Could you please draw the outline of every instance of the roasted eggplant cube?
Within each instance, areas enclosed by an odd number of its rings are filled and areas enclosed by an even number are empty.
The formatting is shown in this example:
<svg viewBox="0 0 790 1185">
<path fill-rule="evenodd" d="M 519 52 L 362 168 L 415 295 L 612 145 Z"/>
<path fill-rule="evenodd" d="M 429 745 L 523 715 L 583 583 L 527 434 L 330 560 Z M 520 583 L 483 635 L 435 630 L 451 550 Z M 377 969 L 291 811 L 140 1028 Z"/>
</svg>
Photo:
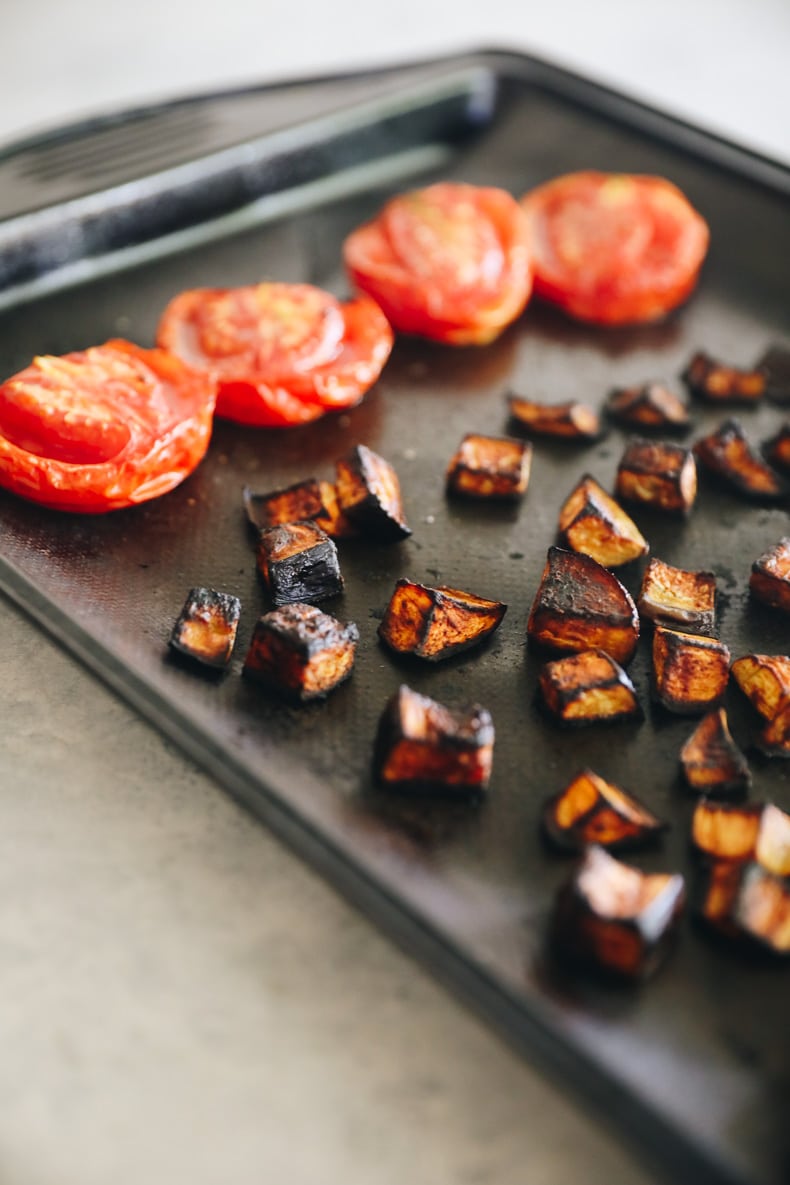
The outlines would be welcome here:
<svg viewBox="0 0 790 1185">
<path fill-rule="evenodd" d="M 601 650 L 590 650 L 544 664 L 539 675 L 539 688 L 545 707 L 558 722 L 571 726 L 581 726 L 599 723 L 613 723 L 627 719 L 640 719 L 642 714 L 633 684 L 626 673 L 610 655 Z"/>
<path fill-rule="evenodd" d="M 729 676 L 730 653 L 726 645 L 718 640 L 656 626 L 653 640 L 653 669 L 656 698 L 670 711 L 681 714 L 696 714 L 705 712 L 716 706 L 724 694 Z"/>
<path fill-rule="evenodd" d="M 494 741 L 494 726 L 489 712 L 477 705 L 461 711 L 453 710 L 402 685 L 386 706 L 380 720 L 375 748 L 374 765 L 377 780 L 385 787 L 443 792 L 464 795 L 485 790 L 490 780 Z"/>
<path fill-rule="evenodd" d="M 561 954 L 575 962 L 581 962 L 607 974 L 632 980 L 644 978 L 656 970 L 669 949 L 685 902 L 684 878 L 678 874 L 646 874 L 616 859 L 599 846 L 590 846 L 568 884 L 560 891 L 553 919 L 553 936 Z"/>
<path fill-rule="evenodd" d="M 556 651 L 576 653 L 597 648 L 604 650 L 619 662 L 627 663 L 635 652 L 639 636 L 639 619 L 636 607 L 629 593 L 611 572 L 591 557 L 552 546 L 549 551 L 540 583 L 532 605 L 527 628 L 528 637 L 533 643 Z"/>
<path fill-rule="evenodd" d="M 770 465 L 790 473 L 790 422 L 785 422 L 775 435 L 764 442 L 761 451 Z"/>
<path fill-rule="evenodd" d="M 706 856 L 718 860 L 730 860 L 741 861 L 753 859 L 763 810 L 762 804 L 750 803 L 736 806 L 702 800 L 696 806 L 692 820 L 692 842 L 695 848 Z"/>
<path fill-rule="evenodd" d="M 786 957 L 790 952 L 790 878 L 775 875 L 756 862 L 716 861 L 710 868 L 700 911 L 703 920 L 719 932 L 729 937 L 744 940 L 775 956 Z"/>
<path fill-rule="evenodd" d="M 771 469 L 751 446 L 739 421 L 732 419 L 726 421 L 715 431 L 697 441 L 694 445 L 694 454 L 705 470 L 736 492 L 752 500 L 774 501 L 783 497 L 786 492 L 785 484 L 775 471 Z"/>
<path fill-rule="evenodd" d="M 258 568 L 275 604 L 280 605 L 296 602 L 317 602 L 339 595 L 343 590 L 343 579 L 340 571 L 336 545 L 314 522 L 294 522 L 264 529 L 259 536 L 257 558 Z"/>
<path fill-rule="evenodd" d="M 197 586 L 189 592 L 183 608 L 173 628 L 169 644 L 173 650 L 205 666 L 218 669 L 226 667 L 230 660 L 235 643 L 241 608 L 241 601 L 233 595 Z"/>
<path fill-rule="evenodd" d="M 766 397 L 778 403 L 790 403 L 790 349 L 783 346 L 776 345 L 769 348 L 758 362 L 757 369 L 762 371 L 766 379 Z"/>
<path fill-rule="evenodd" d="M 677 514 L 689 514 L 694 504 L 697 492 L 697 473 L 693 452 L 675 443 L 663 441 L 652 442 L 642 438 L 635 438 L 627 446 L 619 464 L 616 482 L 616 495 L 624 500 L 661 511 Z"/>
<path fill-rule="evenodd" d="M 301 603 L 290 603 L 261 617 L 256 624 L 244 667 L 244 674 L 260 682 L 289 700 L 305 702 L 324 697 L 352 673 L 359 634 L 354 623 L 343 624 L 314 606 Z"/>
<path fill-rule="evenodd" d="M 379 637 L 394 651 L 412 654 L 430 661 L 438 661 L 484 641 L 501 623 L 507 608 L 504 604 L 444 586 L 433 588 L 402 578 L 397 584 L 378 630 Z"/>
<path fill-rule="evenodd" d="M 357 445 L 347 456 L 336 462 L 336 493 L 341 512 L 358 530 L 374 540 L 384 543 L 402 540 L 412 533 L 405 519 L 399 480 L 392 465 L 365 445 Z"/>
<path fill-rule="evenodd" d="M 752 404 L 763 398 L 766 391 L 766 375 L 762 368 L 751 370 L 742 369 L 727 365 L 713 358 L 705 352 L 698 352 L 692 358 L 682 376 L 689 389 L 694 394 L 712 403 L 728 403 L 739 402 Z"/>
<path fill-rule="evenodd" d="M 752 564 L 749 586 L 751 595 L 761 602 L 773 608 L 790 613 L 790 537 L 783 537 Z"/>
<path fill-rule="evenodd" d="M 650 620 L 653 624 L 666 626 L 687 632 L 714 635 L 715 629 L 716 576 L 710 571 L 688 571 L 674 567 L 655 557 L 648 562 L 636 604 L 641 617 Z"/>
<path fill-rule="evenodd" d="M 760 733 L 756 742 L 758 746 L 767 756 L 790 757 L 790 696 L 788 696 L 781 703 L 775 714 Z"/>
<path fill-rule="evenodd" d="M 729 729 L 726 712 L 722 707 L 706 714 L 682 747 L 680 755 L 680 761 L 686 782 L 690 789 L 698 793 L 713 796 L 746 793 L 751 782 L 751 776 L 746 758 L 734 741 Z"/>
<path fill-rule="evenodd" d="M 533 447 L 527 442 L 507 437 L 493 437 L 469 433 L 462 440 L 447 469 L 446 484 L 448 493 L 482 499 L 518 499 L 525 493 L 529 480 Z"/>
<path fill-rule="evenodd" d="M 558 404 L 549 404 L 532 400 L 516 395 L 511 395 L 508 399 L 510 414 L 520 427 L 533 434 L 568 439 L 574 439 L 587 442 L 598 437 L 601 430 L 599 414 L 588 405 L 577 401 L 571 401 Z"/>
<path fill-rule="evenodd" d="M 597 844 L 609 850 L 633 847 L 652 841 L 667 826 L 634 797 L 589 769 L 579 772 L 562 791 L 548 800 L 545 805 L 542 818 L 545 833 L 556 846 L 564 850 L 579 852 L 589 844 Z"/>
<path fill-rule="evenodd" d="M 319 482 L 313 477 L 285 488 L 265 493 L 254 493 L 250 488 L 245 486 L 243 492 L 243 501 L 248 520 L 252 527 L 260 531 L 268 527 L 295 522 L 315 519 L 323 510 L 323 503 Z"/>
<path fill-rule="evenodd" d="M 617 567 L 647 554 L 649 545 L 633 521 L 591 475 L 585 475 L 567 498 L 559 512 L 559 528 L 560 542 L 570 550 L 590 556 L 606 568 Z"/>
<path fill-rule="evenodd" d="M 772 655 L 750 654 L 737 659 L 731 666 L 731 674 L 738 686 L 750 701 L 757 712 L 767 720 L 773 719 L 785 698 L 790 696 L 790 655 Z"/>
<path fill-rule="evenodd" d="M 628 427 L 640 428 L 644 431 L 683 431 L 688 427 L 690 420 L 687 406 L 677 394 L 661 384 L 652 383 L 637 387 L 616 389 L 610 394 L 607 405 L 608 414 L 618 422 Z"/>
</svg>

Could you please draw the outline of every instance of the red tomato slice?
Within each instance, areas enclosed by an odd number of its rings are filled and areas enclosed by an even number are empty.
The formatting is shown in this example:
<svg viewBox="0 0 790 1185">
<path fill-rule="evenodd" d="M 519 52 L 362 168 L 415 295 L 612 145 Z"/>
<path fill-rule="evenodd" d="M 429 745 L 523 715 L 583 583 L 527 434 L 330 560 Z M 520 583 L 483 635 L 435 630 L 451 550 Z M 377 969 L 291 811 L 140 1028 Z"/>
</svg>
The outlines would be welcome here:
<svg viewBox="0 0 790 1185">
<path fill-rule="evenodd" d="M 159 324 L 158 343 L 209 375 L 217 388 L 217 415 L 252 426 L 283 427 L 310 422 L 329 411 L 354 406 L 377 379 L 392 349 L 392 331 L 380 308 L 369 298 L 343 303 L 324 291 L 305 284 L 267 283 L 233 289 L 202 289 L 183 292 L 168 305 Z"/>
<path fill-rule="evenodd" d="M 373 296 L 397 330 L 453 344 L 483 344 L 494 339 L 525 307 L 532 285 L 527 222 L 514 199 L 503 190 L 447 182 L 395 197 L 383 209 L 377 218 L 352 232 L 344 244 L 345 263 L 354 285 Z"/>
<path fill-rule="evenodd" d="M 532 229 L 536 294 L 558 305 L 575 318 L 610 325 L 649 322 L 660 318 L 687 298 L 693 290 L 709 244 L 708 226 L 677 187 L 660 177 L 589 172 L 564 175 L 537 188 L 520 199 Z"/>
<path fill-rule="evenodd" d="M 210 383 L 163 350 L 146 350 L 119 339 L 81 352 L 35 358 L 32 364 L 0 386 L 0 487 L 53 508 L 94 514 L 133 505 L 168 492 L 192 472 L 205 454 L 210 438 L 215 398 Z"/>
</svg>

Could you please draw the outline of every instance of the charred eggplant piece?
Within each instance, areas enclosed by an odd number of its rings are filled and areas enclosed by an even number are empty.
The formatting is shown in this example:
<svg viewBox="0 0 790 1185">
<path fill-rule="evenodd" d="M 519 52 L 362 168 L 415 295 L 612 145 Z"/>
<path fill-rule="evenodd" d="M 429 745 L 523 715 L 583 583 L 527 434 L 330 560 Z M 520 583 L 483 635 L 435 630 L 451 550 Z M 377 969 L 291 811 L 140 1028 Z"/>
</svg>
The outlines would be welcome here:
<svg viewBox="0 0 790 1185">
<path fill-rule="evenodd" d="M 765 441 L 762 447 L 762 453 L 770 465 L 790 473 L 790 422 L 785 422 L 774 436 Z"/>
<path fill-rule="evenodd" d="M 516 395 L 511 395 L 508 399 L 510 414 L 520 427 L 536 435 L 589 441 L 599 437 L 601 429 L 600 419 L 596 411 L 588 405 L 577 401 L 570 401 L 559 404 L 549 404 L 532 400 Z"/>
<path fill-rule="evenodd" d="M 545 832 L 552 842 L 563 850 L 580 851 L 589 844 L 597 844 L 609 850 L 633 847 L 654 840 L 667 826 L 634 797 L 589 769 L 585 769 L 575 776 L 561 792 L 549 799 L 545 805 L 542 818 Z"/>
<path fill-rule="evenodd" d="M 190 590 L 183 608 L 173 628 L 169 643 L 173 650 L 206 667 L 221 669 L 228 665 L 235 643 L 241 608 L 241 601 L 233 595 L 202 587 L 197 587 Z"/>
<path fill-rule="evenodd" d="M 604 567 L 610 568 L 622 565 L 647 554 L 649 545 L 633 521 L 591 475 L 585 475 L 576 486 L 560 509 L 559 518 L 560 542 L 571 550 L 590 556 Z"/>
<path fill-rule="evenodd" d="M 477 704 L 462 711 L 453 710 L 402 685 L 386 706 L 380 720 L 375 747 L 374 766 L 377 780 L 385 787 L 467 794 L 486 790 L 490 778 L 494 741 L 494 726 L 489 712 Z"/>
<path fill-rule="evenodd" d="M 596 648 L 544 664 L 539 675 L 539 687 L 545 707 L 557 721 L 565 725 L 578 726 L 600 723 L 614 723 L 628 719 L 640 719 L 642 714 L 633 684 L 621 666 L 608 653 Z"/>
<path fill-rule="evenodd" d="M 641 616 L 656 624 L 689 632 L 711 635 L 715 632 L 716 577 L 713 572 L 705 571 L 692 572 L 674 567 L 657 558 L 652 558 L 648 563 L 636 603 Z"/>
<path fill-rule="evenodd" d="M 610 394 L 607 405 L 608 414 L 618 422 L 628 427 L 639 428 L 645 431 L 684 431 L 689 425 L 690 419 L 687 406 L 679 396 L 662 384 L 652 383 L 637 387 L 616 389 Z"/>
<path fill-rule="evenodd" d="M 244 666 L 244 674 L 262 683 L 290 700 L 302 703 L 324 697 L 352 673 L 359 634 L 354 623 L 343 624 L 314 606 L 300 603 L 291 603 L 274 610 L 261 617 L 256 624 Z"/>
<path fill-rule="evenodd" d="M 686 782 L 693 791 L 702 794 L 715 796 L 745 793 L 752 781 L 746 758 L 734 741 L 730 732 L 726 712 L 722 707 L 704 716 L 681 750 L 680 760 Z"/>
<path fill-rule="evenodd" d="M 694 445 L 694 454 L 705 469 L 728 487 L 750 499 L 772 501 L 783 497 L 786 491 L 781 479 L 760 457 L 749 443 L 743 428 L 737 419 L 728 419 L 714 432 L 698 440 Z"/>
<path fill-rule="evenodd" d="M 766 719 L 771 721 L 778 712 L 783 700 L 790 695 L 790 656 L 750 654 L 736 660 L 731 667 L 731 673 L 741 691 L 746 695 L 758 713 Z"/>
<path fill-rule="evenodd" d="M 299 521 L 316 519 L 323 510 L 323 502 L 319 483 L 314 477 L 287 487 L 264 493 L 255 493 L 246 485 L 243 490 L 243 501 L 249 523 L 255 530 L 260 531 L 272 526 Z"/>
<path fill-rule="evenodd" d="M 700 912 L 703 920 L 716 930 L 728 937 L 744 940 L 775 956 L 787 956 L 790 952 L 790 879 L 773 874 L 756 862 L 717 861 L 711 866 Z"/>
<path fill-rule="evenodd" d="M 775 345 L 769 348 L 756 365 L 764 373 L 766 380 L 766 397 L 778 403 L 785 403 L 790 402 L 790 349 L 779 345 Z"/>
<path fill-rule="evenodd" d="M 629 593 L 613 574 L 591 557 L 552 546 L 548 552 L 547 562 L 531 608 L 527 629 L 528 636 L 533 643 L 556 651 L 576 653 L 597 648 L 604 650 L 620 663 L 627 663 L 634 654 L 639 639 L 639 619 L 636 607 Z"/>
<path fill-rule="evenodd" d="M 719 403 L 730 403 L 737 402 L 753 404 L 763 398 L 767 385 L 765 372 L 759 367 L 753 370 L 746 370 L 723 364 L 704 352 L 698 352 L 692 358 L 682 376 L 690 391 L 694 394 L 710 402 Z"/>
<path fill-rule="evenodd" d="M 790 537 L 783 537 L 779 541 L 752 564 L 749 586 L 752 596 L 768 606 L 790 613 Z"/>
<path fill-rule="evenodd" d="M 606 973 L 633 980 L 643 978 L 655 971 L 668 951 L 685 903 L 684 878 L 678 874 L 646 874 L 614 858 L 598 845 L 587 850 L 579 867 L 567 885 L 560 891 L 553 920 L 553 935 L 561 953 L 566 957 L 592 966 Z"/>
<path fill-rule="evenodd" d="M 766 725 L 757 738 L 757 746 L 768 756 L 790 757 L 790 695 L 783 700 L 776 713 Z"/>
<path fill-rule="evenodd" d="M 506 605 L 455 589 L 442 586 L 433 588 L 400 578 L 378 630 L 379 637 L 394 651 L 413 654 L 430 661 L 438 661 L 483 642 L 500 624 L 506 611 Z"/>
<path fill-rule="evenodd" d="M 343 579 L 340 571 L 336 545 L 314 522 L 292 522 L 264 529 L 259 536 L 257 556 L 258 569 L 276 605 L 284 605 L 289 603 L 321 601 L 339 595 L 343 590 Z"/>
<path fill-rule="evenodd" d="M 521 497 L 527 489 L 531 468 L 532 446 L 527 442 L 507 437 L 494 437 L 476 434 L 467 434 L 449 464 L 446 476 L 447 491 L 452 494 L 484 499 L 513 499 Z"/>
<path fill-rule="evenodd" d="M 705 712 L 716 706 L 725 692 L 729 676 L 730 653 L 726 645 L 718 640 L 657 626 L 654 633 L 653 646 L 653 667 L 656 698 L 670 711 L 681 714 L 695 714 Z"/>
<path fill-rule="evenodd" d="M 361 532 L 382 542 L 395 542 L 408 537 L 411 533 L 404 516 L 399 479 L 391 464 L 364 445 L 357 445 L 347 456 L 336 462 L 336 486 L 337 500 L 342 514 Z"/>
<path fill-rule="evenodd" d="M 697 474 L 693 452 L 674 443 L 663 441 L 652 442 L 642 438 L 635 438 L 627 446 L 619 464 L 616 482 L 616 495 L 624 500 L 665 512 L 687 515 L 693 507 L 697 492 Z"/>
<path fill-rule="evenodd" d="M 741 861 L 753 859 L 763 810 L 762 804 L 750 803 L 736 806 L 702 800 L 696 806 L 692 821 L 692 842 L 695 848 L 707 856 L 717 860 Z"/>
</svg>

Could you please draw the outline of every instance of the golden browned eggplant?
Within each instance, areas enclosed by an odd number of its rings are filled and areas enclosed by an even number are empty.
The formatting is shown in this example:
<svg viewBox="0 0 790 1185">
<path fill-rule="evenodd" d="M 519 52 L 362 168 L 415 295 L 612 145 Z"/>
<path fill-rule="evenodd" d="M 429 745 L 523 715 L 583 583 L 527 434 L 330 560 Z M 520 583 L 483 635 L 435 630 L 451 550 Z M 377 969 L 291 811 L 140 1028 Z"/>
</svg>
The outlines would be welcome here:
<svg viewBox="0 0 790 1185">
<path fill-rule="evenodd" d="M 478 705 L 459 711 L 451 709 L 402 685 L 386 706 L 380 720 L 375 746 L 374 767 L 377 780 L 386 787 L 468 794 L 486 789 L 491 775 L 494 740 L 494 726 L 489 712 Z"/>
<path fill-rule="evenodd" d="M 401 653 L 410 653 L 431 661 L 438 661 L 484 641 L 501 623 L 507 608 L 503 603 L 486 599 L 463 591 L 442 586 L 433 588 L 405 579 L 399 579 L 378 630 L 379 637 L 392 649 Z"/>
<path fill-rule="evenodd" d="M 335 484 L 322 479 L 319 483 L 319 488 L 322 505 L 320 511 L 314 516 L 314 520 L 330 538 L 351 538 L 357 534 L 356 528 L 342 511 L 339 504 Z"/>
<path fill-rule="evenodd" d="M 255 493 L 246 485 L 243 490 L 243 501 L 248 520 L 252 527 L 259 531 L 271 526 L 298 521 L 316 519 L 323 510 L 323 502 L 319 483 L 314 477 L 284 488 L 264 493 Z"/>
<path fill-rule="evenodd" d="M 364 445 L 357 445 L 347 456 L 336 462 L 336 494 L 341 511 L 352 524 L 367 536 L 382 542 L 400 541 L 412 533 L 404 517 L 400 485 L 397 475 L 391 464 Z"/>
<path fill-rule="evenodd" d="M 579 726 L 600 723 L 613 723 L 627 719 L 640 719 L 642 714 L 633 684 L 621 666 L 605 650 L 593 649 L 544 664 L 539 675 L 539 687 L 545 706 L 555 719 L 566 725 Z"/>
<path fill-rule="evenodd" d="M 511 394 L 508 398 L 510 413 L 519 426 L 536 435 L 591 441 L 600 435 L 600 419 L 596 411 L 587 404 L 577 401 L 570 401 L 559 404 L 548 404 Z"/>
<path fill-rule="evenodd" d="M 652 442 L 641 438 L 635 438 L 627 446 L 619 464 L 616 482 L 616 495 L 622 499 L 655 509 L 672 513 L 689 514 L 694 504 L 697 492 L 697 476 L 695 460 L 691 450 L 674 443 L 663 441 Z"/>
<path fill-rule="evenodd" d="M 575 962 L 580 961 L 607 973 L 632 979 L 640 979 L 652 973 L 669 950 L 685 901 L 684 878 L 679 874 L 646 874 L 616 859 L 599 846 L 590 846 L 577 869 L 559 894 L 553 918 L 552 933 L 560 952 Z"/>
<path fill-rule="evenodd" d="M 555 845 L 565 850 L 579 851 L 589 844 L 598 844 L 610 850 L 636 846 L 652 840 L 668 827 L 634 797 L 589 769 L 584 769 L 558 794 L 551 797 L 544 806 L 542 818 L 545 832 Z"/>
<path fill-rule="evenodd" d="M 467 434 L 449 463 L 446 476 L 447 491 L 453 494 L 476 498 L 513 499 L 521 497 L 527 489 L 531 468 L 532 446 L 527 442 L 508 437 L 494 437 L 477 434 Z"/>
<path fill-rule="evenodd" d="M 754 500 L 774 501 L 783 497 L 787 490 L 780 477 L 761 458 L 751 446 L 739 421 L 735 419 L 728 419 L 717 430 L 698 440 L 694 445 L 694 453 L 698 460 L 707 471 L 736 492 Z"/>
<path fill-rule="evenodd" d="M 681 749 L 680 760 L 686 782 L 691 789 L 698 793 L 709 795 L 731 794 L 745 792 L 752 781 L 746 758 L 734 741 L 730 732 L 725 708 L 719 708 L 705 715 Z"/>
<path fill-rule="evenodd" d="M 715 861 L 710 868 L 700 911 L 702 919 L 716 930 L 728 937 L 747 941 L 775 956 L 787 956 L 790 952 L 790 879 L 773 874 L 756 862 Z"/>
<path fill-rule="evenodd" d="M 528 637 L 536 644 L 561 652 L 578 652 L 599 648 L 606 651 L 619 662 L 627 663 L 634 654 L 639 639 L 639 619 L 636 607 L 629 593 L 611 572 L 589 556 L 555 547 L 548 550 L 547 561 L 532 605 L 527 628 Z"/>
<path fill-rule="evenodd" d="M 786 422 L 773 437 L 765 441 L 762 447 L 762 453 L 770 465 L 790 473 L 790 422 Z"/>
<path fill-rule="evenodd" d="M 752 803 L 737 805 L 718 803 L 702 800 L 696 805 L 692 821 L 692 842 L 697 850 L 714 859 L 741 861 L 753 859 L 763 810 L 762 804 Z"/>
<path fill-rule="evenodd" d="M 716 576 L 710 571 L 688 571 L 674 567 L 655 557 L 648 562 L 636 604 L 641 616 L 655 623 L 688 632 L 713 635 L 715 628 Z"/>
<path fill-rule="evenodd" d="M 173 628 L 169 643 L 172 649 L 205 666 L 221 669 L 229 663 L 235 642 L 241 609 L 240 600 L 235 596 L 204 587 L 197 587 L 190 590 L 183 608 Z"/>
<path fill-rule="evenodd" d="M 730 653 L 726 645 L 715 639 L 657 626 L 654 633 L 653 646 L 653 668 L 656 697 L 668 710 L 682 714 L 694 714 L 704 712 L 716 706 L 725 692 L 729 676 Z"/>
<path fill-rule="evenodd" d="M 785 698 L 790 696 L 790 655 L 771 655 L 751 654 L 741 657 L 732 663 L 731 673 L 737 684 L 759 714 L 768 720 L 773 719 Z"/>
<path fill-rule="evenodd" d="M 359 635 L 354 623 L 343 624 L 310 604 L 290 603 L 261 616 L 256 624 L 244 666 L 244 674 L 262 683 L 290 700 L 305 702 L 324 697 L 351 674 Z"/>
<path fill-rule="evenodd" d="M 571 492 L 559 512 L 560 542 L 573 551 L 588 555 L 606 568 L 617 567 L 647 554 L 649 545 L 633 521 L 591 475 L 585 475 Z"/>
<path fill-rule="evenodd" d="M 768 756 L 790 757 L 790 696 L 784 698 L 776 712 L 757 737 L 757 745 Z"/>
<path fill-rule="evenodd" d="M 690 422 L 688 408 L 681 398 L 667 387 L 657 383 L 652 383 L 637 387 L 615 389 L 609 396 L 607 407 L 609 415 L 619 423 L 649 431 L 681 431 L 687 428 Z"/>
<path fill-rule="evenodd" d="M 698 352 L 692 358 L 682 376 L 692 393 L 708 401 L 718 403 L 729 403 L 736 402 L 753 403 L 763 398 L 766 390 L 766 375 L 762 369 L 746 370 L 723 364 L 704 352 Z"/>
<path fill-rule="evenodd" d="M 282 524 L 264 529 L 259 536 L 257 555 L 258 568 L 273 600 L 278 605 L 304 601 L 311 602 L 324 600 L 340 594 L 343 589 L 343 579 L 340 571 L 336 546 L 315 522 L 309 521 Z"/>
<path fill-rule="evenodd" d="M 774 608 L 790 613 L 790 535 L 782 538 L 752 564 L 749 586 L 751 594 L 758 600 Z"/>
</svg>

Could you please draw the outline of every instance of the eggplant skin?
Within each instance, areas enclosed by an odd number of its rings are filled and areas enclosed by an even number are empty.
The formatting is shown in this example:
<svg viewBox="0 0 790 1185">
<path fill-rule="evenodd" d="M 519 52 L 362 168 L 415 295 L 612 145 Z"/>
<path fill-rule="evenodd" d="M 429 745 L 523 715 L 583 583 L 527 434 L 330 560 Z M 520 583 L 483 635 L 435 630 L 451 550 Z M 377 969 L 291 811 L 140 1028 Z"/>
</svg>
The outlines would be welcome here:
<svg viewBox="0 0 790 1185">
<path fill-rule="evenodd" d="M 281 694 L 284 698 L 301 703 L 324 697 L 352 674 L 359 634 L 355 623 L 343 624 L 314 606 L 302 603 L 289 603 L 264 615 L 256 623 L 244 667 L 244 674 Z"/>
<path fill-rule="evenodd" d="M 408 653 L 432 662 L 437 662 L 484 642 L 499 626 L 507 609 L 507 605 L 444 586 L 433 588 L 405 579 L 399 579 L 378 630 L 378 635 L 389 648 L 399 653 Z"/>
<path fill-rule="evenodd" d="M 201 665 L 216 669 L 223 669 L 229 664 L 235 643 L 241 610 L 241 603 L 238 597 L 204 587 L 196 587 L 190 590 L 183 608 L 173 628 L 169 643 L 172 650 Z"/>
<path fill-rule="evenodd" d="M 374 751 L 374 776 L 381 786 L 400 790 L 425 791 L 456 796 L 475 795 L 487 789 L 491 773 L 495 732 L 491 714 L 478 704 L 456 711 L 405 686 L 401 686 L 385 707 L 379 722 Z"/>
<path fill-rule="evenodd" d="M 344 583 L 340 569 L 336 545 L 313 521 L 282 524 L 264 529 L 259 536 L 257 556 L 258 569 L 276 606 L 289 603 L 322 601 L 338 595 L 343 591 Z"/>
</svg>

